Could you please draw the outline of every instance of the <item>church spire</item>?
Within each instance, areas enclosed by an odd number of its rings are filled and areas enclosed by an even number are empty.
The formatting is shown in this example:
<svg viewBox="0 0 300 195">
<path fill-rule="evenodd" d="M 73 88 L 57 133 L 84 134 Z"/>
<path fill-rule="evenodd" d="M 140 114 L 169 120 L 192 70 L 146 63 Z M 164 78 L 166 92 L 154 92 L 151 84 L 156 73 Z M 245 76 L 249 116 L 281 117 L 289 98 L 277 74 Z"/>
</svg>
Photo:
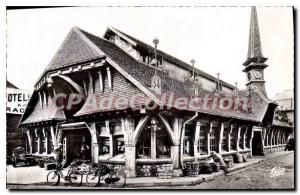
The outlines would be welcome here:
<svg viewBox="0 0 300 195">
<path fill-rule="evenodd" d="M 268 59 L 264 57 L 262 53 L 261 43 L 260 36 L 258 21 L 256 9 L 257 8 L 253 6 L 251 9 L 250 26 L 249 34 L 248 53 L 246 62 L 243 64 L 246 66 L 253 61 L 257 61 L 264 62 Z"/>
<path fill-rule="evenodd" d="M 256 9 L 256 7 L 252 7 L 251 10 L 250 23 L 249 38 L 248 49 L 248 53 L 246 62 L 243 64 L 245 67 L 243 71 L 246 73 L 247 77 L 247 82 L 246 86 L 249 88 L 256 88 L 260 90 L 265 96 L 267 96 L 266 89 L 265 91 L 264 69 L 268 66 L 264 62 L 268 59 L 263 56 L 262 51 L 258 21 Z"/>
</svg>

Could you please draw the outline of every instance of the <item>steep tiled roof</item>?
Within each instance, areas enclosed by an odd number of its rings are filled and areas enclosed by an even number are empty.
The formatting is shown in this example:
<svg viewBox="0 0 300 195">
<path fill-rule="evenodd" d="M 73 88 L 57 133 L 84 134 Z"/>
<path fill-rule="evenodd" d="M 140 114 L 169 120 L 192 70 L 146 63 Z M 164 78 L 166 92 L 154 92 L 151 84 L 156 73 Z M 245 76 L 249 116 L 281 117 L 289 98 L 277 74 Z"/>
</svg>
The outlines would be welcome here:
<svg viewBox="0 0 300 195">
<path fill-rule="evenodd" d="M 23 115 L 22 119 L 21 120 L 21 125 L 29 124 L 34 123 L 47 121 L 54 120 L 58 120 L 58 121 L 66 119 L 63 110 L 60 110 L 51 105 L 51 99 L 49 96 L 48 101 L 49 103 L 46 107 L 45 104 L 42 108 L 41 104 L 41 100 L 37 97 L 38 95 L 36 91 L 35 91 L 32 96 L 33 100 L 37 100 L 35 101 L 30 101 L 25 111 L 26 115 Z"/>
<path fill-rule="evenodd" d="M 193 70 L 192 66 L 181 60 L 164 52 L 160 50 L 157 50 L 158 54 L 159 55 L 171 62 L 187 70 L 192 71 L 194 71 Z M 111 27 L 107 28 L 109 29 L 113 29 L 117 31 L 130 39 L 136 43 L 137 43 L 138 46 L 145 49 L 145 50 L 150 51 L 153 53 L 155 52 L 155 48 L 148 44 L 146 44 L 146 43 L 119 30 Z M 199 69 L 195 68 L 194 69 L 196 74 L 198 74 L 204 77 L 214 81 L 218 81 L 216 80 L 218 79 L 209 74 Z M 232 89 L 234 89 L 236 88 L 232 85 L 221 80 L 220 81 L 221 83 L 226 86 Z"/>
<path fill-rule="evenodd" d="M 103 39 L 81 30 L 81 32 L 99 48 L 105 55 L 116 63 L 124 70 L 142 84 L 147 87 L 149 91 L 156 95 L 159 100 L 160 95 L 151 90 L 151 78 L 154 74 L 154 68 L 150 66 L 141 63 L 137 61 L 132 57 L 124 51 L 111 42 L 107 40 Z M 250 99 L 251 99 L 251 103 L 252 111 L 250 112 L 243 110 L 229 110 L 225 111 L 220 109 L 208 110 L 201 109 L 192 111 L 197 111 L 221 116 L 230 117 L 247 120 L 258 121 L 262 120 L 270 102 L 266 101 L 267 99 L 262 98 L 258 93 L 254 92 Z M 162 91 L 169 96 L 172 92 L 175 96 L 182 97 L 191 97 L 195 94 L 191 89 L 191 85 L 187 83 L 180 82 L 171 78 L 165 73 L 159 70 L 158 69 L 157 74 L 162 78 Z M 200 96 L 204 97 L 206 93 L 213 97 L 216 93 L 203 90 L 200 90 Z M 187 110 L 186 108 L 177 107 L 177 109 L 182 109 Z M 246 95 L 240 95 L 243 97 L 247 97 Z"/>
<path fill-rule="evenodd" d="M 67 36 L 57 52 L 54 56 L 51 61 L 47 66 L 45 71 L 51 70 L 78 63 L 95 59 L 99 57 L 100 57 L 98 53 L 85 42 L 74 30 L 75 29 L 71 29 L 71 30 Z"/>
<path fill-rule="evenodd" d="M 162 96 L 151 89 L 151 79 L 154 74 L 155 70 L 153 66 L 147 65 L 136 60 L 113 43 L 105 39 L 93 35 L 77 28 L 73 28 L 66 39 L 59 51 L 45 71 L 74 64 L 95 58 L 106 56 L 106 62 L 110 63 L 115 68 L 117 68 L 122 71 L 120 73 L 133 83 L 141 91 L 151 98 L 157 99 L 159 100 Z M 251 111 L 239 109 L 237 110 L 222 110 L 218 107 L 215 109 L 206 109 L 202 107 L 191 109 L 181 106 L 180 105 L 174 109 L 196 111 L 209 114 L 245 120 L 257 121 L 262 121 L 271 101 L 264 97 L 259 93 L 254 91 L 250 99 Z M 34 101 L 31 101 L 30 105 L 35 107 L 30 111 L 25 111 L 25 116 L 21 123 L 24 124 L 49 120 L 64 120 L 65 118 L 64 113 L 49 107 L 40 107 L 38 100 Z M 157 74 L 162 80 L 162 92 L 166 94 L 168 99 L 173 94 L 178 97 L 186 97 L 190 98 L 195 94 L 191 89 L 191 84 L 178 81 L 169 77 L 168 74 L 160 70 L 157 70 Z M 95 109 L 91 109 L 88 104 L 91 100 L 89 95 L 86 102 L 81 109 L 76 115 L 91 114 L 91 113 L 109 111 L 99 107 Z M 199 92 L 200 96 L 210 95 L 210 98 L 214 96 L 216 92 L 211 92 L 201 89 Z M 135 105 L 139 107 L 147 102 L 142 99 Z M 127 95 L 132 95 L 140 91 L 133 91 L 127 94 L 121 94 L 125 97 Z M 125 107 L 112 107 L 113 110 L 126 109 Z M 248 98 L 248 96 L 240 92 L 240 97 Z M 113 94 L 112 95 L 120 96 L 120 94 Z"/>
</svg>

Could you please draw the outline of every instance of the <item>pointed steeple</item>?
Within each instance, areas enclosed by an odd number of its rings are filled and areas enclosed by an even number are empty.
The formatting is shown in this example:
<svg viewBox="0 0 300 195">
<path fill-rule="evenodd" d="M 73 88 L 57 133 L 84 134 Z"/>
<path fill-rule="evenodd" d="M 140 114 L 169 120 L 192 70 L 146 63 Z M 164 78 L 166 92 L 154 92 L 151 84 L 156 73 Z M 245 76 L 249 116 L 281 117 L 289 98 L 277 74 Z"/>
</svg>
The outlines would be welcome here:
<svg viewBox="0 0 300 195">
<path fill-rule="evenodd" d="M 245 67 L 243 71 L 246 73 L 247 78 L 247 82 L 246 86 L 250 89 L 251 88 L 256 88 L 260 90 L 266 97 L 267 95 L 265 88 L 264 71 L 264 70 L 268 65 L 267 66 L 264 62 L 268 59 L 263 56 L 262 51 L 258 21 L 256 9 L 256 7 L 252 7 L 251 10 L 250 24 L 248 49 L 248 53 L 246 62 L 243 64 Z"/>
<path fill-rule="evenodd" d="M 246 66 L 253 61 L 265 62 L 268 59 L 263 56 L 262 51 L 260 36 L 258 21 L 256 9 L 257 8 L 253 6 L 251 9 L 250 26 L 249 34 L 248 53 L 246 62 L 243 64 Z"/>
</svg>

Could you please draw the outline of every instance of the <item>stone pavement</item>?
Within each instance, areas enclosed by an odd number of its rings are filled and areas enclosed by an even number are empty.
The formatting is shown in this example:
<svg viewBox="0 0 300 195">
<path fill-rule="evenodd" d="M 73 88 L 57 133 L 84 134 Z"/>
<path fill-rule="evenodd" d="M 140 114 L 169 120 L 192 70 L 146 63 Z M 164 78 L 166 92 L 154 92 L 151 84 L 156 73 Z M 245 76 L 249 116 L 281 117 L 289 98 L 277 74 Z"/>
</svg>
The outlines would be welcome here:
<svg viewBox="0 0 300 195">
<path fill-rule="evenodd" d="M 225 176 L 224 171 L 221 171 L 210 174 L 201 174 L 196 177 L 177 177 L 170 179 L 161 179 L 154 177 L 132 178 L 127 178 L 126 183 L 127 188 L 145 187 L 172 186 L 183 186 L 196 185 L 206 181 L 212 180 L 217 177 Z M 44 184 L 48 171 L 43 169 L 36 166 L 28 168 L 29 167 L 23 167 L 13 168 L 10 164 L 7 168 L 7 184 L 19 184 L 23 186 L 28 184 L 39 185 Z M 282 151 L 284 152 L 279 152 L 275 153 L 262 157 L 255 157 L 248 159 L 248 161 L 244 163 L 234 164 L 232 168 L 230 168 L 228 174 L 231 174 L 235 172 L 243 169 L 257 164 L 280 156 L 292 153 L 292 152 Z M 19 188 L 23 188 L 20 185 Z"/>
</svg>

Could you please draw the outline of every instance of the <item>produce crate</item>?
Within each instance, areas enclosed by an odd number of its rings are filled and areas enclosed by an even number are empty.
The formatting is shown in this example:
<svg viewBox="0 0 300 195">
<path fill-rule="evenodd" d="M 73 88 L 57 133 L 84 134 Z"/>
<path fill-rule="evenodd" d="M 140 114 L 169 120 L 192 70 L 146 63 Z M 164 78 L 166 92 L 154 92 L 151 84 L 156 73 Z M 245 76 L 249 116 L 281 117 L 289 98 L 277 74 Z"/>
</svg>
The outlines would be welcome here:
<svg viewBox="0 0 300 195">
<path fill-rule="evenodd" d="M 243 158 L 242 154 L 237 153 L 235 154 L 234 155 L 234 162 L 237 163 L 242 163 L 243 162 Z"/>
<path fill-rule="evenodd" d="M 173 165 L 171 164 L 164 164 L 160 165 L 157 169 L 157 174 L 158 178 L 163 179 L 171 179 L 173 174 Z"/>
<path fill-rule="evenodd" d="M 233 157 L 231 156 L 227 156 L 223 158 L 224 161 L 227 167 L 230 168 L 233 166 Z"/>
<path fill-rule="evenodd" d="M 213 171 L 211 163 L 204 162 L 200 164 L 200 168 L 199 173 L 206 174 L 211 174 Z"/>
<path fill-rule="evenodd" d="M 186 175 L 189 176 L 195 177 L 198 176 L 199 172 L 199 162 L 187 162 L 186 165 Z"/>
</svg>

